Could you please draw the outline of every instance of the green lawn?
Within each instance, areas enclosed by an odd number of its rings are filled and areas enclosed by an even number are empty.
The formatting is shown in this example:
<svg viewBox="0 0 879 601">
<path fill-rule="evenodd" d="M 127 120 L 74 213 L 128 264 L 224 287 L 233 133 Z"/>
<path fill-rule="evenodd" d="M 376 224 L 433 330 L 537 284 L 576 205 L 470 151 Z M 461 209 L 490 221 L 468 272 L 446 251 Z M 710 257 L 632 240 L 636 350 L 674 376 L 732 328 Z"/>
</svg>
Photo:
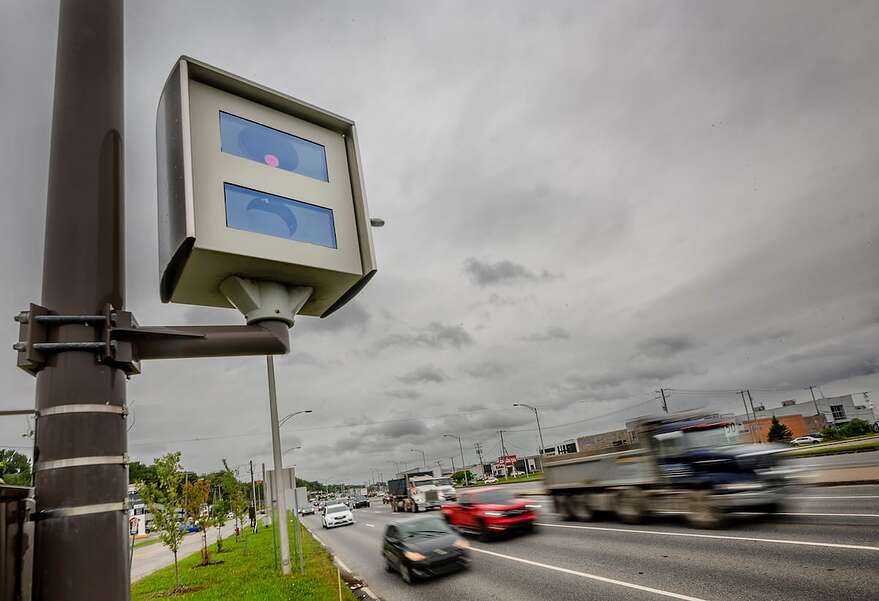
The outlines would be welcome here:
<svg viewBox="0 0 879 601">
<path fill-rule="evenodd" d="M 521 482 L 539 481 L 543 479 L 543 472 L 537 472 L 525 476 L 525 475 L 507 478 L 499 478 L 496 484 L 490 486 Z M 486 484 L 479 482 L 470 485 L 473 487 L 486 486 Z"/>
<path fill-rule="evenodd" d="M 200 568 L 200 551 L 180 561 L 181 585 L 200 589 L 171 597 L 197 601 L 243 600 L 264 601 L 295 599 L 299 601 L 331 601 L 339 599 L 337 570 L 328 552 L 316 542 L 304 527 L 303 546 L 305 562 L 305 576 L 299 576 L 297 570 L 292 577 L 282 577 L 273 567 L 272 531 L 263 527 L 256 535 L 249 535 L 246 556 L 243 536 L 237 544 L 233 536 L 223 540 L 223 553 L 216 553 L 216 545 L 211 545 L 211 559 L 224 562 Z M 146 577 L 132 586 L 132 601 L 141 601 L 163 598 L 160 594 L 174 588 L 174 569 L 173 564 Z M 354 596 L 342 581 L 342 598 L 345 601 L 356 601 Z"/>
<path fill-rule="evenodd" d="M 879 450 L 879 441 L 872 441 L 862 443 L 843 446 L 817 447 L 800 449 L 793 451 L 784 452 L 787 457 L 805 457 L 831 455 Z"/>
</svg>

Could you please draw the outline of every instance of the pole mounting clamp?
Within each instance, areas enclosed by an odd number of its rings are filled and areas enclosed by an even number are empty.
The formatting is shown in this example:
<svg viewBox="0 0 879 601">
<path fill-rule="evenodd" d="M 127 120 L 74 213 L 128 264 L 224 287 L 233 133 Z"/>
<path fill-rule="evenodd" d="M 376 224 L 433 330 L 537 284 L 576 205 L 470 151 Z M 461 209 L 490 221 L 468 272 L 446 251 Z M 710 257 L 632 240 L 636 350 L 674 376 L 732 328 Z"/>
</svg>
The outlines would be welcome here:
<svg viewBox="0 0 879 601">
<path fill-rule="evenodd" d="M 127 499 L 121 502 L 115 502 L 86 505 L 71 507 L 65 507 L 43 510 L 31 514 L 31 519 L 35 521 L 47 519 L 58 518 L 73 517 L 101 513 L 121 511 L 127 512 L 130 507 Z"/>
<path fill-rule="evenodd" d="M 120 465 L 124 466 L 128 464 L 128 457 L 126 453 L 122 455 L 108 456 L 99 456 L 77 457 L 45 461 L 37 461 L 34 465 L 34 472 L 37 472 L 74 467 L 80 467 L 102 465 Z"/>
</svg>

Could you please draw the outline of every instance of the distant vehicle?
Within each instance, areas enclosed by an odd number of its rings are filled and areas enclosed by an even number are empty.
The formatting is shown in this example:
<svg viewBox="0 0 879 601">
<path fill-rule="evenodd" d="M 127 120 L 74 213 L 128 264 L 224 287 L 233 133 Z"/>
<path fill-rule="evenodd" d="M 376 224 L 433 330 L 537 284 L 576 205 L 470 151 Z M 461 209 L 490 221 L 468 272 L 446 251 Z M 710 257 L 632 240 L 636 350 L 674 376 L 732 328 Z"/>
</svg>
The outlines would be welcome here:
<svg viewBox="0 0 879 601">
<path fill-rule="evenodd" d="M 300 507 L 299 511 L 300 515 L 311 515 L 315 514 L 315 508 L 312 504 L 307 504 Z"/>
<path fill-rule="evenodd" d="M 664 512 L 683 512 L 692 526 L 704 528 L 721 527 L 731 511 L 760 511 L 772 513 L 782 510 L 794 471 L 780 466 L 778 453 L 788 448 L 782 445 L 737 445 L 738 431 L 735 422 L 711 414 L 689 412 L 637 420 L 635 427 L 641 446 L 633 449 L 594 454 L 583 452 L 547 458 L 544 467 L 544 486 L 553 498 L 557 511 L 570 520 L 589 521 L 598 513 L 612 513 L 625 523 L 639 523 L 652 514 Z"/>
<path fill-rule="evenodd" d="M 793 445 L 800 446 L 804 445 L 815 444 L 823 442 L 823 438 L 812 436 L 814 435 L 809 435 L 796 438 L 789 442 Z"/>
<path fill-rule="evenodd" d="M 368 498 L 364 496 L 358 496 L 353 498 L 351 503 L 351 507 L 355 509 L 357 508 L 368 507 L 370 506 L 370 502 Z"/>
<path fill-rule="evenodd" d="M 354 523 L 353 515 L 349 507 L 343 504 L 333 504 L 326 507 L 321 518 L 321 523 L 323 528 L 330 528 L 343 525 L 350 525 Z"/>
<path fill-rule="evenodd" d="M 537 516 L 535 511 L 540 506 L 531 500 L 517 497 L 511 492 L 503 488 L 488 488 L 473 491 L 461 492 L 457 500 L 442 505 L 442 514 L 448 522 L 462 531 L 478 534 L 481 540 L 486 541 L 497 535 L 514 532 L 533 532 Z"/>
<path fill-rule="evenodd" d="M 489 485 L 495 484 L 499 481 L 498 480 L 495 476 L 490 476 L 486 478 L 485 477 L 484 484 Z"/>
<path fill-rule="evenodd" d="M 469 544 L 440 517 L 433 515 L 392 522 L 385 529 L 383 544 L 383 554 L 388 572 L 398 571 L 405 583 L 412 584 L 416 579 L 439 576 L 466 568 L 470 565 Z"/>
<path fill-rule="evenodd" d="M 443 502 L 456 498 L 456 492 L 450 478 L 441 476 L 438 469 L 417 473 L 410 473 L 401 478 L 387 481 L 392 511 L 418 512 L 434 509 L 439 509 Z"/>
</svg>

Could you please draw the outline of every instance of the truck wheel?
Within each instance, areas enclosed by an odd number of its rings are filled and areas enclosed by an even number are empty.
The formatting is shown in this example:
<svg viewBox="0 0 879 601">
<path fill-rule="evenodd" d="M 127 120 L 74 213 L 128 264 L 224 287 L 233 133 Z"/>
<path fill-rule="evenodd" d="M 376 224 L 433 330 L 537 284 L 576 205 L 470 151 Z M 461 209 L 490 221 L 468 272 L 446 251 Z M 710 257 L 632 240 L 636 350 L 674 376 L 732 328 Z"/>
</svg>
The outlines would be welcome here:
<svg viewBox="0 0 879 601">
<path fill-rule="evenodd" d="M 585 494 L 579 494 L 577 495 L 572 495 L 568 497 L 567 510 L 566 515 L 571 517 L 569 519 L 577 521 L 591 521 L 595 515 L 588 503 L 588 496 Z"/>
<path fill-rule="evenodd" d="M 709 491 L 703 490 L 696 490 L 691 492 L 688 498 L 688 510 L 687 519 L 691 526 L 699 528 L 705 528 L 712 529 L 721 527 L 724 523 L 725 517 L 722 511 L 712 504 Z"/>
<path fill-rule="evenodd" d="M 620 521 L 627 524 L 638 524 L 644 521 L 646 509 L 644 495 L 640 490 L 633 488 L 629 488 L 620 492 L 617 498 L 616 509 L 617 516 Z"/>
</svg>

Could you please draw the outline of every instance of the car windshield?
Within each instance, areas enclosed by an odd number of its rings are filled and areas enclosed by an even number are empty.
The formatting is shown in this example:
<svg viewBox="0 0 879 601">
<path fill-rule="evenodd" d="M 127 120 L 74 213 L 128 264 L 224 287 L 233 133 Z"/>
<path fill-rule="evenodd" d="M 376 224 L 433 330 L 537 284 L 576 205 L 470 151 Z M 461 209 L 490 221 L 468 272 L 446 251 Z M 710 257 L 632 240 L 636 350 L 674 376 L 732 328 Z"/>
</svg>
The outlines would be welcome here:
<svg viewBox="0 0 879 601">
<path fill-rule="evenodd" d="M 329 514 L 336 513 L 340 513 L 348 511 L 348 508 L 344 505 L 334 505 L 326 507 L 326 512 Z"/>
<path fill-rule="evenodd" d="M 411 538 L 430 537 L 448 534 L 453 532 L 445 521 L 441 518 L 434 516 L 424 518 L 401 523 L 399 526 L 400 533 L 402 538 Z"/>
<path fill-rule="evenodd" d="M 515 498 L 513 494 L 507 491 L 501 490 L 495 491 L 487 491 L 477 495 L 475 502 L 483 504 L 503 504 L 501 505 L 511 504 Z"/>
<path fill-rule="evenodd" d="M 718 427 L 686 431 L 684 435 L 684 443 L 687 449 L 694 449 L 711 448 L 736 444 L 738 437 L 738 432 L 734 425 L 731 427 Z"/>
<path fill-rule="evenodd" d="M 432 480 L 432 484 L 437 487 L 444 486 L 451 486 L 452 484 L 450 479 L 448 478 L 436 478 Z"/>
</svg>

